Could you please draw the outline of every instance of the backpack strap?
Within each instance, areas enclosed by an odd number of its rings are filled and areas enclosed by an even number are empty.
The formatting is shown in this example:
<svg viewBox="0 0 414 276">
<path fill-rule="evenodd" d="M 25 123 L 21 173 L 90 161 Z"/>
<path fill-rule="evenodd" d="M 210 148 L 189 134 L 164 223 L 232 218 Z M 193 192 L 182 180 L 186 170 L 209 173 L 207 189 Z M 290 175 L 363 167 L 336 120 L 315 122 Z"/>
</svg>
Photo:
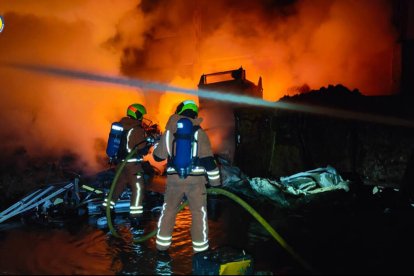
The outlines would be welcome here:
<svg viewBox="0 0 414 276">
<path fill-rule="evenodd" d="M 169 159 L 172 155 L 170 147 L 170 130 L 167 129 L 165 133 L 165 146 L 167 151 L 167 155 Z"/>
<path fill-rule="evenodd" d="M 167 167 L 173 167 L 173 160 L 175 156 L 175 143 L 177 138 L 191 139 L 193 140 L 192 147 L 192 162 L 193 166 L 198 166 L 199 161 L 198 154 L 198 130 L 202 128 L 198 125 L 194 126 L 193 127 L 192 134 L 188 135 L 174 133 L 173 136 L 174 137 L 171 143 L 172 150 L 171 148 L 170 150 L 170 145 L 169 141 L 171 135 L 169 130 L 166 131 L 166 140 L 165 138 L 168 155 L 167 162 Z"/>
<path fill-rule="evenodd" d="M 127 131 L 125 135 L 126 135 L 126 139 L 125 143 L 126 142 L 125 146 L 127 153 L 130 153 L 132 149 L 133 148 L 129 148 L 129 144 L 130 136 L 134 128 L 130 128 L 129 130 L 125 130 Z"/>
<path fill-rule="evenodd" d="M 193 158 L 194 159 L 198 159 L 198 155 L 197 157 L 198 151 L 198 130 L 202 128 L 201 127 L 197 125 L 198 126 L 194 126 L 193 129 L 194 142 L 192 146 L 193 146 L 192 150 Z M 195 161 L 197 160 L 193 160 Z"/>
</svg>

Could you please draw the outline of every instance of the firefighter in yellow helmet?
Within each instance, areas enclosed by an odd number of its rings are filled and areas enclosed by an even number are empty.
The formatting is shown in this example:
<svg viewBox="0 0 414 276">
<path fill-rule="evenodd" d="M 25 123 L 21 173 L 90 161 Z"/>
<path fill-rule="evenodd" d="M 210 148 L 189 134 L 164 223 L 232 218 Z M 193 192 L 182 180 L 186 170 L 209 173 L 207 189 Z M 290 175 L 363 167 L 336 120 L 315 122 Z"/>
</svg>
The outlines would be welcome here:
<svg viewBox="0 0 414 276">
<path fill-rule="evenodd" d="M 217 186 L 221 185 L 219 169 L 215 161 L 208 136 L 200 126 L 203 118 L 198 118 L 198 107 L 195 102 L 191 100 L 187 100 L 178 105 L 175 113 L 168 120 L 165 131 L 161 137 L 160 141 L 155 148 L 153 154 L 155 161 L 161 161 L 167 159 L 167 178 L 166 189 L 164 197 L 164 202 L 158 224 L 158 230 L 156 238 L 156 247 L 161 254 L 165 254 L 171 244 L 176 215 L 184 196 L 187 198 L 192 216 L 191 236 L 194 254 L 209 249 L 208 234 L 207 207 L 207 201 L 206 184 L 213 186 Z M 185 143 L 185 139 L 191 137 L 191 165 L 186 169 L 177 168 L 177 160 L 181 150 L 179 144 L 181 142 Z M 190 121 L 192 124 L 193 129 L 190 135 L 180 133 L 181 129 Z"/>
<path fill-rule="evenodd" d="M 141 156 L 147 154 L 144 152 L 146 149 L 146 134 L 142 124 L 143 116 L 147 113 L 145 108 L 143 105 L 135 103 L 130 105 L 127 109 L 126 116 L 119 121 L 122 125 L 123 129 L 123 138 L 121 139 L 120 152 L 118 157 L 116 170 L 118 170 L 121 163 L 132 149 L 136 147 L 138 148 L 138 154 L 127 160 L 127 162 L 116 184 L 110 203 L 110 208 L 113 209 L 119 197 L 128 185 L 130 187 L 132 194 L 130 200 L 130 217 L 135 219 L 141 216 L 143 212 L 144 180 L 144 171 L 141 164 L 142 160 Z M 103 205 L 107 206 L 106 197 Z"/>
</svg>

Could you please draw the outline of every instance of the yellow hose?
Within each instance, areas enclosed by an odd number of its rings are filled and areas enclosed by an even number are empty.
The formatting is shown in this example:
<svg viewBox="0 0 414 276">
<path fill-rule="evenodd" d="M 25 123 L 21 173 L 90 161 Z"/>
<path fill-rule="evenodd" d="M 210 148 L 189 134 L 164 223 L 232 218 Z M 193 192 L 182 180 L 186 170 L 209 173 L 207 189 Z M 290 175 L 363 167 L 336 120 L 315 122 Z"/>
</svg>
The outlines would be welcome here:
<svg viewBox="0 0 414 276">
<path fill-rule="evenodd" d="M 225 196 L 231 199 L 239 204 L 253 216 L 270 234 L 292 257 L 306 269 L 309 271 L 314 272 L 314 269 L 294 251 L 292 247 L 285 241 L 265 219 L 245 201 L 233 193 L 221 188 L 208 188 L 207 191 L 208 194 L 220 194 Z M 107 199 L 106 214 L 109 228 L 112 235 L 119 238 L 120 236 L 116 231 L 113 226 L 111 219 L 110 208 L 110 200 L 112 196 L 115 185 L 124 167 L 126 162 L 136 151 L 134 148 L 127 156 L 120 166 L 116 173 L 111 186 Z M 138 243 L 143 242 L 156 235 L 158 229 L 156 228 L 151 232 L 145 235 L 140 237 L 133 240 L 134 243 Z M 188 201 L 184 201 L 179 207 L 179 211 L 183 210 L 188 203 Z"/>
<path fill-rule="evenodd" d="M 252 215 L 271 235 L 287 252 L 305 268 L 309 271 L 314 271 L 312 267 L 296 253 L 293 249 L 275 230 L 261 215 L 246 202 L 236 195 L 226 190 L 219 188 L 210 188 L 206 190 L 208 194 L 220 194 L 226 196 L 236 202 L 240 205 Z"/>
<path fill-rule="evenodd" d="M 120 164 L 120 166 L 116 172 L 116 173 L 112 182 L 109 193 L 107 197 L 106 215 L 107 219 L 108 226 L 112 235 L 118 238 L 120 238 L 120 236 L 116 231 L 113 226 L 111 218 L 110 205 L 111 200 L 116 183 L 122 171 L 126 164 L 127 160 L 131 157 L 137 152 L 137 148 L 134 148 L 126 157 Z"/>
</svg>

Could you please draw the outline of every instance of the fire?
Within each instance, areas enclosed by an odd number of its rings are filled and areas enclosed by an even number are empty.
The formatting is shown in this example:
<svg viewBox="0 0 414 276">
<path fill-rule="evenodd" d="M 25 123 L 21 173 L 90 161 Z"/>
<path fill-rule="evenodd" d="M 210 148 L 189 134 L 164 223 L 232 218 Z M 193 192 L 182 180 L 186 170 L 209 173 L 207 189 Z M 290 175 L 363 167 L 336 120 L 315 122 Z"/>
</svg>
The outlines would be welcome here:
<svg viewBox="0 0 414 276">
<path fill-rule="evenodd" d="M 248 79 L 256 83 L 262 76 L 265 100 L 275 101 L 291 91 L 291 87 L 306 85 L 313 89 L 332 84 L 340 83 L 352 89 L 357 88 L 367 95 L 393 93 L 392 67 L 397 37 L 391 21 L 392 11 L 389 1 L 381 0 L 349 1 L 240 1 L 235 6 L 231 0 L 215 1 L 165 1 L 129 0 L 114 5 L 112 0 L 61 1 L 52 7 L 45 2 L 28 0 L 23 3 L 19 1 L 1 1 L 0 7 L 6 25 L 0 36 L 0 61 L 40 63 L 99 73 L 108 73 L 192 88 L 196 87 L 201 74 L 235 69 L 241 66 L 246 69 Z M 148 108 L 147 117 L 160 125 L 162 129 L 178 103 L 189 96 L 168 92 L 140 91 L 93 83 L 38 76 L 0 68 L 1 101 L 0 112 L 2 120 L 10 129 L 0 131 L 5 152 L 12 153 L 16 147 L 25 147 L 31 156 L 70 151 L 76 153 L 89 171 L 101 170 L 105 143 L 111 122 L 120 119 L 129 103 L 140 102 Z M 213 148 L 220 147 L 221 138 L 212 138 Z"/>
<path fill-rule="evenodd" d="M 158 105 L 158 110 L 157 117 L 160 122 L 160 126 L 164 129 L 169 117 L 174 113 L 176 108 L 182 101 L 187 100 L 194 100 L 198 105 L 198 97 L 184 94 L 175 93 L 170 91 L 167 91 L 161 95 Z M 196 84 L 189 79 L 185 79 L 178 77 L 171 81 L 171 85 L 179 87 L 196 89 Z"/>
</svg>

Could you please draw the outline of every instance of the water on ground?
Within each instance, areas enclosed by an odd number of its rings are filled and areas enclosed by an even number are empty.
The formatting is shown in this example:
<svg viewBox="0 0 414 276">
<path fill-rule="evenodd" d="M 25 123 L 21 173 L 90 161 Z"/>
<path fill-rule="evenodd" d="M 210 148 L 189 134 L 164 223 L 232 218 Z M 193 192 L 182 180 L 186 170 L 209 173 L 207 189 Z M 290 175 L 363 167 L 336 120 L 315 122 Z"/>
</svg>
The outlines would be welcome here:
<svg viewBox="0 0 414 276">
<path fill-rule="evenodd" d="M 337 197 L 333 197 L 319 204 L 310 204 L 294 210 L 279 209 L 273 205 L 250 202 L 284 239 L 292 249 L 301 259 L 312 267 L 313 271 L 309 271 L 280 244 L 246 211 L 232 200 L 222 197 L 209 197 L 208 214 L 209 212 L 210 245 L 212 249 L 227 246 L 241 250 L 252 256 L 256 274 L 284 275 L 317 273 L 326 274 L 409 274 L 414 272 L 411 263 L 411 251 L 414 245 L 414 225 L 412 209 L 392 210 L 377 203 L 356 200 L 346 194 Z M 91 219 L 77 218 L 61 226 L 48 227 L 36 225 L 25 225 L 17 227 L 4 227 L 0 233 L 0 274 L 55 274 L 100 275 L 104 274 L 163 275 L 187 275 L 192 273 L 192 261 L 193 253 L 190 233 L 191 217 L 190 211 L 187 207 L 177 217 L 170 254 L 171 259 L 160 258 L 155 249 L 155 237 L 142 243 L 134 244 L 133 239 L 155 230 L 159 213 L 147 211 L 145 217 L 137 227 L 132 226 L 127 219 L 115 224 L 116 229 L 122 238 L 114 238 L 108 228 L 99 229 Z M 146 188 L 163 193 L 165 178 L 157 178 Z M 11 225 L 19 222 L 7 222 Z"/>
</svg>

